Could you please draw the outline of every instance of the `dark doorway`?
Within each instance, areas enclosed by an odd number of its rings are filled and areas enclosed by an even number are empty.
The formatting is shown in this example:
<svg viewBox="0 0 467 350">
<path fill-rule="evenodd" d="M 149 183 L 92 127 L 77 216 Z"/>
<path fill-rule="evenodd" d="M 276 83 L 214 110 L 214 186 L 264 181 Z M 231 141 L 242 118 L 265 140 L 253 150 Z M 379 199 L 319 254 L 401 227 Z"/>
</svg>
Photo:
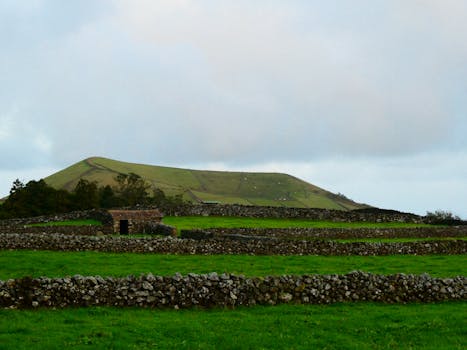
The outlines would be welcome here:
<svg viewBox="0 0 467 350">
<path fill-rule="evenodd" d="M 129 221 L 127 220 L 120 220 L 120 234 L 124 235 L 128 235 L 129 233 Z"/>
</svg>

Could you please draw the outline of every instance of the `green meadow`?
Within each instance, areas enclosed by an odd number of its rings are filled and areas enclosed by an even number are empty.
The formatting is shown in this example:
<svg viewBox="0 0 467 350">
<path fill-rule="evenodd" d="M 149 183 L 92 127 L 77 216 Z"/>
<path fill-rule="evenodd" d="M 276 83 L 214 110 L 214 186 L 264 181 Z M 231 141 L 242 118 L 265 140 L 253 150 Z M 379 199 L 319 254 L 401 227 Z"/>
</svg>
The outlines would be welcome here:
<svg viewBox="0 0 467 350">
<path fill-rule="evenodd" d="M 85 275 L 116 276 L 138 275 L 145 273 L 151 273 L 155 275 L 172 275 L 178 272 L 182 274 L 195 273 L 224 272 L 254 276 L 278 275 L 283 274 L 343 274 L 356 270 L 360 270 L 378 274 L 393 274 L 398 273 L 415 274 L 428 273 L 433 276 L 440 277 L 449 277 L 459 275 L 467 275 L 467 255 L 437 255 L 415 256 L 410 255 L 378 256 L 261 256 L 239 255 L 176 255 L 82 252 L 30 251 L 0 251 L 0 280 L 28 276 L 37 277 L 41 276 L 54 277 L 72 276 L 76 274 Z"/>
<path fill-rule="evenodd" d="M 200 310 L 196 309 L 187 310 L 121 309 L 105 307 L 99 308 L 76 308 L 60 310 L 0 310 L 0 349 L 62 349 L 66 348 L 87 349 L 437 349 L 465 349 L 467 345 L 466 333 L 467 325 L 467 302 L 453 302 L 451 303 L 427 304 L 390 305 L 370 303 L 337 304 L 329 305 L 283 305 L 271 307 L 258 306 L 249 308 Z"/>
<path fill-rule="evenodd" d="M 341 222 L 321 221 L 302 219 L 286 219 L 264 218 L 234 217 L 221 217 L 211 216 L 207 217 L 199 216 L 167 216 L 163 218 L 163 223 L 176 227 L 179 233 L 183 229 L 196 229 L 219 228 L 370 228 L 374 229 L 383 228 L 403 228 L 426 227 L 433 227 L 433 225 L 395 222 L 384 222 L 380 223 L 368 222 Z"/>
</svg>

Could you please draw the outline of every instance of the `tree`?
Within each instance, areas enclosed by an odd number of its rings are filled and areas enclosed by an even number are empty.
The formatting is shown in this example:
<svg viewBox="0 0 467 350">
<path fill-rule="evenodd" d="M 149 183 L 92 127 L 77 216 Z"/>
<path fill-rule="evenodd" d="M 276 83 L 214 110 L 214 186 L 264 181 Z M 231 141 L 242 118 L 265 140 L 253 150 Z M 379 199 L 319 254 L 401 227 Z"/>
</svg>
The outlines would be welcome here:
<svg viewBox="0 0 467 350">
<path fill-rule="evenodd" d="M 71 205 L 70 194 L 64 190 L 57 190 L 47 185 L 45 181 L 41 179 L 38 181 L 29 181 L 25 186 L 18 180 L 14 182 L 9 196 L 4 203 L 3 208 L 8 214 L 11 217 L 24 217 L 51 214 L 62 212 L 70 211 Z"/>
<path fill-rule="evenodd" d="M 13 195 L 18 192 L 22 190 L 25 186 L 23 182 L 22 182 L 18 179 L 17 179 L 13 182 L 12 187 L 10 190 L 10 196 Z"/>
<path fill-rule="evenodd" d="M 100 203 L 99 202 L 99 197 L 98 186 L 96 182 L 91 182 L 84 179 L 80 179 L 75 188 L 73 192 L 73 197 L 74 207 L 79 210 L 83 210 L 87 209 L 98 208 Z"/>
<path fill-rule="evenodd" d="M 137 204 L 145 204 L 149 203 L 149 199 L 148 190 L 151 187 L 140 176 L 134 173 L 130 173 L 128 174 L 119 174 L 115 179 L 117 186 L 115 190 L 120 200 L 122 205 L 129 206 L 133 206 Z"/>
<path fill-rule="evenodd" d="M 99 188 L 99 206 L 102 208 L 108 208 L 117 207 L 119 204 L 118 199 L 113 190 L 111 186 L 107 185 Z"/>
</svg>

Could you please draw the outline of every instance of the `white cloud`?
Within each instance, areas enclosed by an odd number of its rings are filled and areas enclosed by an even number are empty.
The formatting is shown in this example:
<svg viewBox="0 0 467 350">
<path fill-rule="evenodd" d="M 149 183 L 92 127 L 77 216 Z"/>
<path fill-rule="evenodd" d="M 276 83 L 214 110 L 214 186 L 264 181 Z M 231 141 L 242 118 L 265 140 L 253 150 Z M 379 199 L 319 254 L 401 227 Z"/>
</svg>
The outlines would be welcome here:
<svg viewBox="0 0 467 350">
<path fill-rule="evenodd" d="M 196 133 L 212 141 L 207 148 L 228 149 L 232 142 L 239 144 L 246 138 L 252 139 L 248 129 L 257 136 L 251 148 L 256 159 L 264 158 L 268 148 L 281 158 L 301 158 L 304 152 L 312 156 L 332 154 L 390 155 L 424 151 L 428 148 L 436 148 L 449 137 L 453 118 L 449 98 L 444 90 L 451 80 L 445 77 L 444 62 L 463 52 L 461 47 L 453 46 L 442 53 L 438 52 L 438 44 L 452 33 L 448 28 L 441 38 L 433 39 L 438 27 L 417 26 L 400 18 L 401 5 L 388 6 L 389 12 L 376 28 L 354 26 L 349 28 L 349 22 L 362 20 L 373 13 L 365 10 L 355 18 L 344 18 L 344 24 L 333 23 L 334 27 L 322 27 L 317 12 L 325 7 L 317 5 L 307 6 L 302 2 L 271 2 L 266 6 L 260 2 L 235 1 L 215 2 L 186 1 L 140 2 L 135 7 L 133 1 L 120 1 L 119 21 L 135 39 L 156 47 L 176 45 L 186 45 L 198 52 L 204 62 L 205 78 L 226 96 L 232 96 L 239 103 L 235 111 L 235 123 L 245 126 L 242 130 L 231 122 L 228 129 L 219 126 L 211 112 L 223 120 L 230 120 L 230 105 L 221 99 L 217 110 L 200 102 L 198 112 L 200 125 L 211 125 L 210 131 L 195 129 Z M 410 14 L 428 17 L 434 13 L 415 12 L 422 4 L 415 2 L 406 6 Z M 226 151 L 224 158 L 244 159 L 249 157 L 238 148 L 237 156 Z M 286 157 L 274 145 L 280 143 Z M 224 137 L 211 137 L 216 131 Z M 255 111 L 251 105 L 265 107 Z M 305 18 L 309 20 L 305 26 L 301 23 Z M 467 34 L 460 34 L 467 42 Z"/>
</svg>

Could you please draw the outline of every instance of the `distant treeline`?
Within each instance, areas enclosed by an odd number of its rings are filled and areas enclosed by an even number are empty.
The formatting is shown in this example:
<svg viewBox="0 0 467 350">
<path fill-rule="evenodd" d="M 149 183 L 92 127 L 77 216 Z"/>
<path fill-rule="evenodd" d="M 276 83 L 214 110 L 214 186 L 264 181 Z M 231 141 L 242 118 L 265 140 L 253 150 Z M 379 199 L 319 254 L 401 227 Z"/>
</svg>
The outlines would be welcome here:
<svg viewBox="0 0 467 350">
<path fill-rule="evenodd" d="M 50 186 L 42 179 L 38 181 L 33 180 L 25 184 L 18 179 L 14 181 L 8 197 L 0 207 L 0 219 L 4 219 L 48 215 L 73 211 L 100 208 L 108 208 L 141 205 L 154 205 L 166 208 L 174 207 L 184 203 L 182 195 L 168 196 L 161 190 L 157 188 L 152 188 L 137 174 L 132 173 L 128 174 L 120 174 L 115 178 L 116 186 L 100 186 L 96 183 L 84 179 L 80 180 L 73 191 L 58 190 Z"/>
</svg>

